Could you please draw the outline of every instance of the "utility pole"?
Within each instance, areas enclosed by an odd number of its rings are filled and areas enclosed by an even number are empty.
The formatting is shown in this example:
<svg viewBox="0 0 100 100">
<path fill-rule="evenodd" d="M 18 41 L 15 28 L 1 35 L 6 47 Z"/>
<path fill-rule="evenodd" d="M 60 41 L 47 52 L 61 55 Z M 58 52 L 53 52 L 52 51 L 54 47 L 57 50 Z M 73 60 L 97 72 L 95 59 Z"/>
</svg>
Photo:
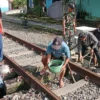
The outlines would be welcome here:
<svg viewBox="0 0 100 100">
<path fill-rule="evenodd" d="M 65 0 L 62 0 L 62 10 L 64 16 L 65 10 Z"/>
<path fill-rule="evenodd" d="M 25 17 L 24 15 L 24 20 L 22 21 L 22 25 L 23 24 L 25 29 L 29 28 L 28 27 L 28 20 L 29 8 L 29 0 L 27 0 L 27 11 Z"/>
<path fill-rule="evenodd" d="M 27 15 L 29 12 L 29 0 L 27 0 Z"/>
<path fill-rule="evenodd" d="M 13 0 L 8 0 L 9 6 L 9 11 L 13 9 L 12 4 Z"/>
</svg>

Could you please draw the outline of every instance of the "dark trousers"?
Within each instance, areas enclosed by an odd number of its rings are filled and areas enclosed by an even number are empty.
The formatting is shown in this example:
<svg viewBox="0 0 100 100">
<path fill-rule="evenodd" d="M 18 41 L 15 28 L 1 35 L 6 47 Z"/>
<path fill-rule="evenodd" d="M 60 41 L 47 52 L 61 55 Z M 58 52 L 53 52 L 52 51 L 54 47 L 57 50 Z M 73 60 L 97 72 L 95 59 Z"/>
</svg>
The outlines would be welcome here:
<svg viewBox="0 0 100 100">
<path fill-rule="evenodd" d="M 94 48 L 94 52 L 97 58 L 98 63 L 100 64 L 100 53 L 98 49 L 96 48 Z"/>
<path fill-rule="evenodd" d="M 70 49 L 74 41 L 74 35 L 70 35 L 68 36 L 63 37 L 64 42 L 69 46 Z"/>
<path fill-rule="evenodd" d="M 6 87 L 4 83 L 2 84 L 0 84 L 0 98 L 4 98 L 2 97 L 6 95 Z"/>
<path fill-rule="evenodd" d="M 81 52 L 83 57 L 85 54 L 86 54 L 89 49 L 89 47 L 83 46 L 82 47 L 82 51 Z"/>
<path fill-rule="evenodd" d="M 95 54 L 97 58 L 98 63 L 100 63 L 100 53 L 98 49 L 99 48 L 95 48 L 93 49 Z M 83 57 L 88 49 L 88 47 L 82 46 L 82 55 Z M 90 47 L 91 49 L 91 44 Z"/>
</svg>

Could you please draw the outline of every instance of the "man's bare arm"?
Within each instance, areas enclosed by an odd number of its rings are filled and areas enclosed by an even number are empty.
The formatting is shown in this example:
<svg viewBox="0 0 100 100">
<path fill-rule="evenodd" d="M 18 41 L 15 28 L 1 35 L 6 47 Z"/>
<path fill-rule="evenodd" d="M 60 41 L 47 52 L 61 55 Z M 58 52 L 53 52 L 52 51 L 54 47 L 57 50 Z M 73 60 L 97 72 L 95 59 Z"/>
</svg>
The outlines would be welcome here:
<svg viewBox="0 0 100 100">
<path fill-rule="evenodd" d="M 48 54 L 47 57 L 47 64 L 50 62 L 51 58 L 51 54 Z"/>
<path fill-rule="evenodd" d="M 66 67 L 70 59 L 68 57 L 65 61 L 65 62 L 63 66 L 65 66 Z"/>
<path fill-rule="evenodd" d="M 73 23 L 74 27 L 74 34 L 76 31 L 76 19 L 74 19 L 73 21 L 74 25 Z"/>
</svg>

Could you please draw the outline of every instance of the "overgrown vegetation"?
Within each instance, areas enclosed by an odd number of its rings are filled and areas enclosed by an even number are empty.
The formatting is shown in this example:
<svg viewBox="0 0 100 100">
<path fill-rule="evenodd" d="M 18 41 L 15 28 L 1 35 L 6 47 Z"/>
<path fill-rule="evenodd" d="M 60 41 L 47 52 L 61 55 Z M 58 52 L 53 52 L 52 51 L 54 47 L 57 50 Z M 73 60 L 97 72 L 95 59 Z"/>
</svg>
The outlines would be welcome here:
<svg viewBox="0 0 100 100">
<path fill-rule="evenodd" d="M 30 15 L 33 17 L 39 17 L 43 16 L 42 3 L 43 0 L 33 0 L 34 4 L 34 8 L 30 8 Z"/>
<path fill-rule="evenodd" d="M 29 17 L 42 17 L 43 15 L 42 7 L 38 5 L 39 6 L 34 6 L 34 8 L 31 8 L 29 12 Z"/>
<path fill-rule="evenodd" d="M 57 20 L 47 17 L 45 13 L 44 15 L 42 8 L 43 6 L 42 2 L 43 4 L 44 0 L 33 0 L 34 6 L 34 8 L 30 8 L 29 11 L 29 13 L 27 14 L 14 15 L 21 18 L 23 19 L 25 19 L 23 18 L 27 16 L 29 20 L 32 20 L 38 22 L 43 22 L 44 23 L 45 22 L 55 24 L 62 24 L 62 21 L 61 20 Z M 94 27 L 94 22 L 98 22 L 99 20 L 100 22 L 100 18 L 96 19 L 98 18 L 95 18 L 91 17 L 91 14 L 87 12 L 87 11 L 83 9 L 82 5 L 83 1 L 81 0 L 80 1 L 80 9 L 78 15 L 78 21 L 77 19 L 78 23 L 77 21 L 78 24 L 77 25 L 79 26 L 81 22 L 85 25 L 89 24 L 91 27 L 93 25 Z M 13 4 L 15 8 L 22 7 L 26 6 L 27 4 L 27 0 L 14 0 L 13 3 Z M 66 2 L 71 2 L 71 0 L 63 0 L 63 4 L 65 4 L 62 6 L 65 7 Z M 93 22 L 90 22 L 89 18 L 90 19 L 92 19 L 94 20 L 92 20 Z M 89 4 L 89 0 L 87 0 L 88 2 Z M 64 10 L 65 8 L 62 9 Z"/>
<path fill-rule="evenodd" d="M 13 0 L 13 1 L 12 5 L 14 9 L 18 8 L 25 7 L 27 3 L 27 0 Z"/>
<path fill-rule="evenodd" d="M 28 8 L 28 16 L 31 17 L 39 17 L 43 16 L 42 5 L 43 0 L 33 0 L 34 8 Z M 14 0 L 12 4 L 12 5 L 14 9 L 22 8 L 27 6 L 27 0 Z"/>
<path fill-rule="evenodd" d="M 78 12 L 77 17 L 79 19 L 84 19 L 88 16 L 90 16 L 90 13 L 86 12 L 86 11 L 82 9 Z"/>
</svg>

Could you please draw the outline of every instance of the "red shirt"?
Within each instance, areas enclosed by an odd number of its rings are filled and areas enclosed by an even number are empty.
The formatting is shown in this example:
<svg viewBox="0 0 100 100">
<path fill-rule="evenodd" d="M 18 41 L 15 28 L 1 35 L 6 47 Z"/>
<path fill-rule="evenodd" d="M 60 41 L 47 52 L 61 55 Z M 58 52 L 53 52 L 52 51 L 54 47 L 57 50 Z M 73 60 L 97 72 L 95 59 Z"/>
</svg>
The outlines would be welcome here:
<svg viewBox="0 0 100 100">
<path fill-rule="evenodd" d="M 2 34 L 2 28 L 1 21 L 0 24 L 0 34 Z M 0 22 L 1 20 L 2 16 L 1 12 L 1 8 L 0 6 Z"/>
<path fill-rule="evenodd" d="M 2 34 L 2 28 L 0 23 L 0 34 Z"/>
</svg>

